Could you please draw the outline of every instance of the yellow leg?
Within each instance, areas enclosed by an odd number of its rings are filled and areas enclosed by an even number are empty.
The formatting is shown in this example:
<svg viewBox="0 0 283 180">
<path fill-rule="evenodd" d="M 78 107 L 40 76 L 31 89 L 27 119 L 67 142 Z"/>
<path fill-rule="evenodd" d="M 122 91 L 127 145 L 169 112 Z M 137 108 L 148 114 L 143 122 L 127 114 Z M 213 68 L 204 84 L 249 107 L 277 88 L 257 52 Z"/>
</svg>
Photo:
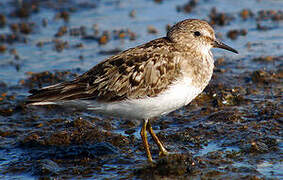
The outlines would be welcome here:
<svg viewBox="0 0 283 180">
<path fill-rule="evenodd" d="M 157 136 L 154 132 L 151 125 L 149 121 L 147 122 L 147 126 L 146 128 L 149 132 L 156 144 L 157 144 L 160 151 L 159 154 L 161 156 L 165 156 L 169 154 L 167 150 L 166 150 Z"/>
<path fill-rule="evenodd" d="M 144 120 L 140 133 L 143 143 L 144 147 L 146 151 L 147 157 L 149 162 L 153 162 L 151 154 L 149 147 L 149 145 L 147 139 L 147 128 L 148 120 L 146 120 L 148 119 Z"/>
</svg>

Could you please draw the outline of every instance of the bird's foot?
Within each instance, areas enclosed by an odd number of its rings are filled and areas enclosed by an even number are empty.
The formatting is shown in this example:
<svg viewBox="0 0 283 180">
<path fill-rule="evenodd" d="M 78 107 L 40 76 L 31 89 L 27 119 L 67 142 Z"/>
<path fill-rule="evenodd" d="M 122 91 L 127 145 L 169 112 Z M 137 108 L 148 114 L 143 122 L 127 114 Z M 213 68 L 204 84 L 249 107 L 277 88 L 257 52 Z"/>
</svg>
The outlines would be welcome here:
<svg viewBox="0 0 283 180">
<path fill-rule="evenodd" d="M 166 150 L 161 151 L 159 153 L 159 157 L 169 156 L 167 155 L 171 154 Z"/>
</svg>

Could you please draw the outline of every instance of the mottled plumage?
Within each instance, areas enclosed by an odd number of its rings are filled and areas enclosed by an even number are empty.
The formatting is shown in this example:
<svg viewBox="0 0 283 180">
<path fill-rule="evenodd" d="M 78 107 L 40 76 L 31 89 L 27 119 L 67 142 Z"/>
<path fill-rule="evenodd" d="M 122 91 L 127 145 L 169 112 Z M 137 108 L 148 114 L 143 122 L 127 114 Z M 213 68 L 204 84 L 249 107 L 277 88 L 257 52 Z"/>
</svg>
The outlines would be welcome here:
<svg viewBox="0 0 283 180">
<path fill-rule="evenodd" d="M 161 38 L 152 41 L 140 46 L 125 51 L 117 55 L 111 57 L 107 59 L 95 66 L 87 72 L 72 81 L 61 83 L 56 86 L 47 87 L 38 91 L 33 95 L 29 97 L 29 102 L 48 101 L 70 100 L 77 99 L 91 99 L 106 102 L 119 101 L 128 98 L 135 98 L 153 97 L 163 91 L 175 80 L 180 76 L 180 64 L 175 62 L 174 55 L 175 49 L 172 42 L 167 38 Z"/>
<path fill-rule="evenodd" d="M 146 138 L 146 130 L 150 133 L 157 144 L 162 154 L 167 154 L 166 150 L 153 132 L 148 120 L 150 118 L 166 114 L 188 104 L 205 88 L 211 78 L 213 72 L 214 62 L 210 49 L 213 47 L 223 48 L 237 53 L 237 51 L 215 39 L 214 31 L 207 22 L 193 19 L 189 19 L 180 22 L 173 26 L 168 32 L 166 37 L 156 39 L 145 44 L 132 48 L 106 59 L 72 81 L 66 82 L 36 90 L 31 91 L 33 94 L 27 99 L 31 105 L 44 105 L 48 104 L 69 105 L 79 106 L 93 111 L 99 113 L 115 116 L 131 118 L 144 119 L 144 123 L 141 131 L 141 135 L 143 140 L 149 161 L 152 161 L 151 156 Z"/>
</svg>

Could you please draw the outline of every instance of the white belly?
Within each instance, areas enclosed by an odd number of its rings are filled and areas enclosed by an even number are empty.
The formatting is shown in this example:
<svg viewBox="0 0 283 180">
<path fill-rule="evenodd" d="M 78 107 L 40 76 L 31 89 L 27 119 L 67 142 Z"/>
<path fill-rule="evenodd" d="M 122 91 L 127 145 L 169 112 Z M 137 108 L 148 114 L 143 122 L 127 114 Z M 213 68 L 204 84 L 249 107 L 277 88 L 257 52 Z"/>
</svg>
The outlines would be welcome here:
<svg viewBox="0 0 283 180">
<path fill-rule="evenodd" d="M 166 114 L 171 112 L 181 107 L 186 105 L 194 99 L 198 94 L 202 92 L 203 88 L 194 87 L 191 82 L 191 78 L 184 78 L 173 84 L 170 88 L 159 95 L 155 97 L 149 98 L 149 97 L 141 99 L 128 99 L 120 102 L 106 103 L 100 103 L 92 101 L 83 101 L 82 103 L 86 105 L 89 110 L 92 110 L 98 113 L 114 116 L 130 118 L 137 119 L 145 119 L 154 117 Z"/>
</svg>

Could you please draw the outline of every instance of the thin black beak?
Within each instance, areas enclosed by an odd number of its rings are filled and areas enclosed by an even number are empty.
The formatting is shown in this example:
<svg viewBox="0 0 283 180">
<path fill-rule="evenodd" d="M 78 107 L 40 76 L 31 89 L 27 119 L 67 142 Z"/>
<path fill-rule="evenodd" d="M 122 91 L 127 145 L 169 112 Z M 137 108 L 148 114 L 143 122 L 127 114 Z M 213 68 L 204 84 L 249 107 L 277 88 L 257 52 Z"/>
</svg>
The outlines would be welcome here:
<svg viewBox="0 0 283 180">
<path fill-rule="evenodd" d="M 227 50 L 238 54 L 238 51 L 227 45 L 220 41 L 216 39 L 213 44 L 214 49 L 215 48 L 219 48 L 226 49 Z"/>
</svg>

